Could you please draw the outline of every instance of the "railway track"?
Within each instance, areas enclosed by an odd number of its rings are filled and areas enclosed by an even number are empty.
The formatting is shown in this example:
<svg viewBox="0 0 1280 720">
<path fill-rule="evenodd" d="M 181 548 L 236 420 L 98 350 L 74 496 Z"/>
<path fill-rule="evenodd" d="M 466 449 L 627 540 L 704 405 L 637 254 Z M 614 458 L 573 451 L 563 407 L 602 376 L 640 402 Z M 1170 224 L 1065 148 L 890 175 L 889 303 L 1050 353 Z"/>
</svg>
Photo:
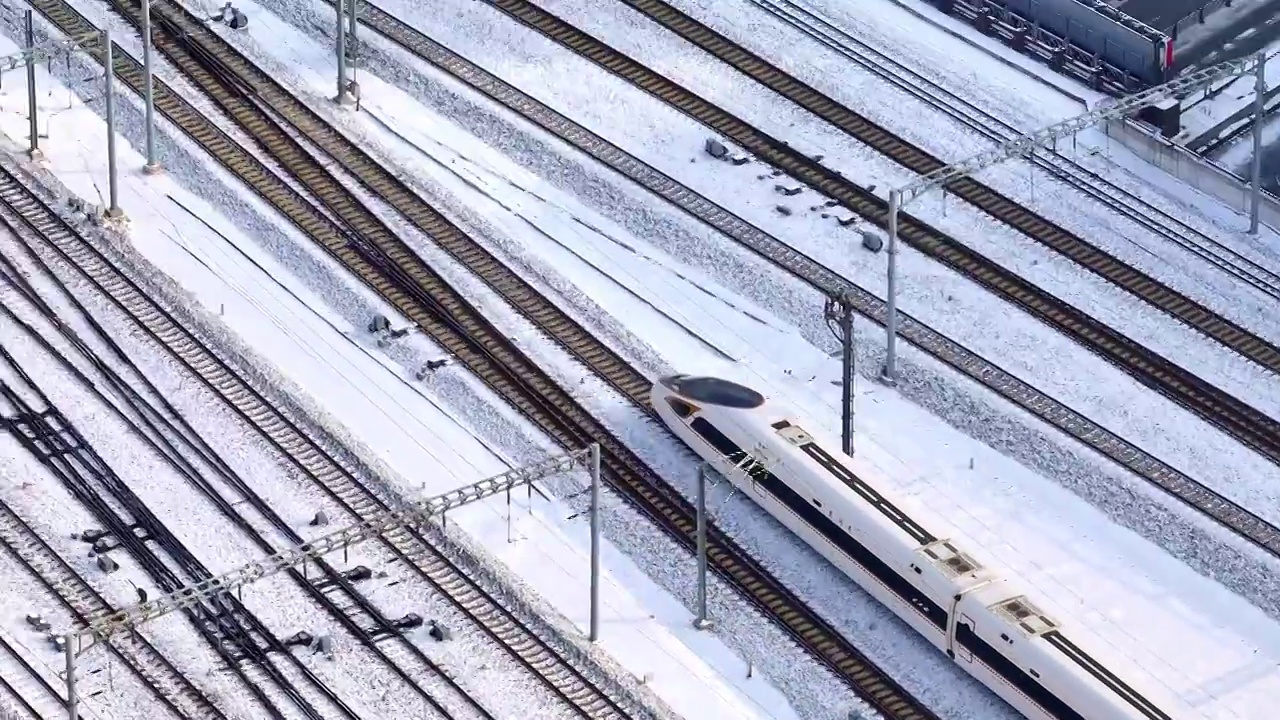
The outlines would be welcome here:
<svg viewBox="0 0 1280 720">
<path fill-rule="evenodd" d="M 950 193 L 1145 302 L 1274 373 L 1280 373 L 1280 348 L 1202 305 L 972 177 L 965 176 L 945 186 Z M 757 82 L 913 172 L 924 175 L 946 167 L 945 162 L 803 82 L 663 0 L 619 0 L 641 14 Z M 485 0 L 501 7 L 533 5 L 525 0 Z"/>
<path fill-rule="evenodd" d="M 607 481 L 689 549 L 693 547 L 695 525 L 692 505 L 644 464 L 390 232 L 280 128 L 275 127 L 237 88 L 255 87 L 252 102 L 262 102 L 318 146 L 340 147 L 339 162 L 363 183 L 375 176 L 389 183 L 380 189 L 391 205 L 422 225 L 436 242 L 469 259 L 468 268 L 491 281 L 503 266 L 361 151 L 188 14 L 166 5 L 153 14 L 156 47 L 257 139 L 261 146 L 287 166 L 346 226 L 337 228 L 320 213 L 308 211 L 304 200 L 272 175 L 250 154 L 238 148 L 159 82 L 156 86 L 156 107 L 315 239 L 334 256 L 527 417 L 567 449 L 598 442 L 602 445 L 602 468 Z M 934 718 L 933 714 L 875 666 L 714 526 L 708 533 L 710 565 L 881 712 L 893 718 Z M 613 363 L 612 379 L 629 382 L 631 397 L 648 387 L 650 381 L 625 363 L 520 279 L 505 271 L 503 294 L 527 316 L 541 317 L 540 326 L 561 341 L 567 332 L 577 338 L 572 350 L 599 371 Z M 245 383 L 236 380 L 225 366 L 211 368 L 209 358 L 196 358 L 189 366 L 198 374 L 213 372 L 211 387 L 233 403 L 249 403 L 245 416 L 271 436 L 283 424 L 288 438 L 277 441 L 291 458 L 311 443 Z M 62 3 L 39 0 L 35 8 L 66 33 L 92 29 L 84 19 Z M 115 68 L 123 81 L 137 89 L 140 68 L 122 53 Z M 315 477 L 350 476 L 326 455 L 327 466 L 309 470 Z M 190 51 L 176 37 L 217 48 Z M 229 82 L 210 73 L 208 66 L 236 79 Z M 137 6 L 120 4 L 128 16 L 136 18 Z"/>
<path fill-rule="evenodd" d="M 6 668 L 17 672 L 11 673 L 0 670 L 0 685 L 22 709 L 38 720 L 53 720 L 55 716 L 65 711 L 66 701 L 62 694 L 51 685 L 49 681 L 5 635 L 0 632 L 0 651 L 8 660 L 0 660 Z M 50 699 L 55 707 L 52 712 L 47 709 Z M 31 697 L 32 693 L 42 696 L 44 701 Z M 26 682 L 15 677 L 16 675 L 26 678 Z M 34 693 L 24 691 L 32 688 L 34 684 Z"/>
<path fill-rule="evenodd" d="M 278 551 L 246 518 L 242 508 L 251 508 L 292 545 L 299 546 L 307 542 L 209 446 L 109 336 L 52 271 L 31 252 L 39 273 L 44 275 L 92 329 L 95 342 L 103 344 L 133 381 L 122 377 L 113 366 L 65 321 L 28 282 L 16 282 L 27 303 L 66 339 L 84 360 L 83 369 L 7 306 L 3 311 L 72 376 L 98 380 L 86 388 L 159 455 L 174 471 L 202 493 L 268 557 Z M 448 720 L 461 716 L 495 720 L 491 714 L 399 631 L 415 625 L 389 619 L 376 606 L 354 588 L 360 568 L 340 572 L 322 558 L 311 563 L 317 579 L 311 579 L 306 569 L 289 568 L 285 573 L 366 648 L 423 699 L 425 706 L 416 712 L 432 712 Z M 399 639 L 396 661 L 377 642 L 382 636 Z M 21 278 L 19 270 L 0 251 L 0 266 L 12 277 Z M 436 695 L 426 689 L 420 678 L 438 681 Z M 234 489 L 233 500 L 223 496 L 218 487 Z M 450 696 L 447 702 L 436 696 L 442 688 Z M 110 400 L 102 388 L 110 388 L 117 402 Z M 0 218 L 8 225 L 7 213 L 0 211 Z M 211 482 L 209 475 L 216 475 L 220 483 Z M 17 236 L 18 228 L 10 226 Z"/>
<path fill-rule="evenodd" d="M 1196 496 L 1202 508 L 1238 529 L 1243 529 L 1255 542 L 1270 543 L 1270 547 L 1276 547 L 1274 528 L 1269 527 L 1247 512 L 1213 493 L 1171 470 L 1164 467 L 1167 472 L 1162 479 L 1166 488 L 1177 488 L 1184 492 L 1184 496 Z M 1162 470 L 1158 463 L 1138 452 L 1131 452 L 1136 449 L 1114 437 L 1118 454 L 1126 461 L 1141 465 L 1149 460 L 1157 472 Z M 1029 402 L 1039 414 L 1053 413 L 1052 407 L 1042 406 L 1034 397 Z M 1087 420 L 1074 424 L 1075 432 L 1092 433 L 1095 428 L 1090 428 Z M 491 267 L 497 270 L 501 266 L 494 262 Z M 472 261 L 468 265 L 475 270 L 476 264 Z M 626 383 L 613 382 L 618 386 L 625 386 Z M 492 287 L 497 283 L 500 288 L 500 282 L 489 282 Z M 509 289 L 503 294 L 512 297 Z M 547 330 L 548 323 L 539 323 Z M 1075 419 L 1067 417 L 1068 424 Z M 464 251 L 455 256 L 465 255 Z M 486 273 L 478 273 L 484 278 Z M 1105 433 L 1102 441 L 1106 441 Z"/>
<path fill-rule="evenodd" d="M 1210 264 L 1239 281 L 1276 300 L 1280 300 L 1280 275 L 1221 243 L 1182 220 L 1158 208 L 1065 155 L 1055 152 L 1035 154 L 1027 160 L 1051 176 L 1077 189 L 1094 201 Z M 752 4 L 836 52 L 869 73 L 884 80 L 911 96 L 947 115 L 975 133 L 1000 144 L 1023 134 L 1020 129 L 946 89 L 929 78 L 871 47 L 794 0 L 751 0 Z"/>
<path fill-rule="evenodd" d="M 184 579 L 193 584 L 214 577 L 127 487 L 3 345 L 0 345 L 0 365 L 11 377 L 0 381 L 0 408 L 12 407 L 7 427 L 25 449 L 48 469 L 105 529 L 100 540 L 114 541 L 116 548 L 124 548 L 163 593 L 173 593 L 185 586 Z M 353 720 L 358 717 L 336 694 L 293 655 L 280 640 L 233 596 L 225 592 L 183 611 L 197 632 L 245 684 L 271 718 L 278 720 L 294 717 L 284 709 L 291 705 L 311 720 L 340 716 Z"/>
<path fill-rule="evenodd" d="M 41 257 L 68 264 L 127 315 L 154 342 L 180 362 L 357 521 L 389 509 L 378 496 L 288 417 L 250 386 L 176 318 L 150 298 L 62 220 L 55 211 L 7 171 L 0 174 L 0 202 L 12 209 L 28 228 Z M 385 534 L 380 542 L 413 573 L 423 579 L 562 699 L 582 717 L 608 720 L 643 716 L 606 694 L 530 628 L 528 624 L 503 608 L 499 601 L 433 545 L 421 531 L 404 531 Z M 182 102 L 157 80 L 157 107 L 161 107 L 161 97 Z M 190 118 L 204 120 L 195 110 L 186 105 Z M 134 79 L 140 80 L 140 68 L 134 67 Z M 260 177 L 274 177 L 262 167 Z M 117 48 L 117 61 L 126 56 Z"/>
<path fill-rule="evenodd" d="M 52 593 L 80 623 L 86 625 L 117 610 L 98 593 L 11 508 L 0 500 L 0 544 Z M 185 677 L 172 662 L 138 632 L 117 634 L 106 645 L 174 716 L 188 720 L 227 719 L 205 694 Z"/>
<path fill-rule="evenodd" d="M 899 235 L 906 244 L 956 271 L 1066 335 L 1141 382 L 1280 465 L 1280 422 L 1152 351 L 913 216 L 899 212 Z M 883 229 L 887 224 L 887 202 L 771 136 L 526 0 L 484 0 L 513 18 L 693 118 L 769 164 L 836 201 Z"/>
<path fill-rule="evenodd" d="M 411 53 L 644 188 L 829 297 L 847 297 L 860 315 L 883 326 L 886 319 L 884 301 L 826 266 L 753 225 L 440 44 L 374 4 L 363 3 L 359 14 L 362 23 Z M 905 313 L 899 313 L 899 334 L 908 342 L 995 393 L 1210 518 L 1269 553 L 1280 558 L 1280 529 L 1200 482 L 1188 476 Z M 646 396 L 629 398 L 637 405 L 651 410 Z"/>
</svg>

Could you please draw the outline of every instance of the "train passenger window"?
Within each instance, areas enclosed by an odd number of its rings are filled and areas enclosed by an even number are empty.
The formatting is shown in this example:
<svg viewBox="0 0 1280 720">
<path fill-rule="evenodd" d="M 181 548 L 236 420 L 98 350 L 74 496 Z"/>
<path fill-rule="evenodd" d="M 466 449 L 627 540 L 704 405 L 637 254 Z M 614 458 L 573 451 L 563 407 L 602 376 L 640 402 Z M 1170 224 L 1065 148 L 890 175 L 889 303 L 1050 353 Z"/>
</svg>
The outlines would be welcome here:
<svg viewBox="0 0 1280 720">
<path fill-rule="evenodd" d="M 704 418 L 699 417 L 693 420 L 691 424 L 693 430 L 725 456 L 731 458 L 743 454 L 742 449 L 729 438 L 722 433 Z"/>
</svg>

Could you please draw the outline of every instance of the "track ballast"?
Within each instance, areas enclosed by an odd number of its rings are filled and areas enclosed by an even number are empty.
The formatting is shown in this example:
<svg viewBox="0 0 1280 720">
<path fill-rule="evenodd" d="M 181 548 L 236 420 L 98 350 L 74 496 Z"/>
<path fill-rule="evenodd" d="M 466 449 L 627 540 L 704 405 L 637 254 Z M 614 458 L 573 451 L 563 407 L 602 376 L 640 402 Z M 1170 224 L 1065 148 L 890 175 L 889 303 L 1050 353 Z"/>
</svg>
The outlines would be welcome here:
<svg viewBox="0 0 1280 720">
<path fill-rule="evenodd" d="M 1280 373 L 1280 348 L 1193 300 L 969 175 L 946 184 L 947 191 L 1131 294 L 1274 373 Z M 947 166 L 944 161 L 809 85 L 663 0 L 620 0 L 633 9 L 783 97 L 917 174 L 925 175 Z"/>
<path fill-rule="evenodd" d="M 1275 463 L 1280 465 L 1280 422 L 1108 326 L 910 214 L 902 212 L 898 214 L 899 237 L 916 250 L 939 261 L 1070 338 L 1132 376 L 1136 380 L 1204 419 Z M 838 202 L 881 228 L 888 227 L 888 202 L 784 143 L 527 0 L 484 0 L 518 21 L 717 132 L 765 162 Z M 889 136 L 883 128 L 872 126 L 867 133 Z M 734 56 L 748 52 L 740 48 L 731 52 Z"/>
<path fill-rule="evenodd" d="M 269 101 L 273 110 L 320 147 L 340 141 L 337 159 L 364 183 L 378 174 L 394 179 L 366 155 L 188 14 L 165 4 L 152 11 L 156 47 L 200 87 L 335 214 L 350 231 L 337 228 L 323 214 L 309 210 L 304 199 L 275 178 L 255 157 L 243 151 L 161 83 L 155 82 L 156 107 L 312 237 L 499 394 L 562 445 L 573 450 L 599 440 L 606 480 L 691 550 L 695 527 L 692 505 L 656 475 L 404 245 L 295 142 L 254 104 Z M 931 718 L 935 717 L 816 615 L 717 528 L 710 531 L 710 565 L 876 707 L 893 718 Z M 582 332 L 570 351 L 598 370 L 615 355 L 547 300 L 506 270 L 506 295 L 523 314 L 543 318 L 538 325 L 558 339 L 576 327 Z M 50 0 L 39 0 L 35 8 L 70 35 L 93 30 L 71 7 Z M 416 211 L 398 208 L 436 239 L 467 236 L 423 203 Z M 464 256 L 469 269 L 491 282 L 502 265 L 473 241 Z M 648 378 L 624 363 L 601 376 L 631 385 L 630 395 L 649 385 Z M 116 54 L 116 73 L 136 91 L 141 83 L 140 67 L 123 53 Z M 186 42 L 208 44 L 196 56 L 168 33 L 188 34 Z M 382 187 L 394 207 L 402 187 Z M 129 17 L 136 19 L 137 5 L 122 5 Z M 257 96 L 244 96 L 245 87 L 254 87 Z"/>
<path fill-rule="evenodd" d="M 12 304 L 2 311 L 44 349 L 46 355 L 76 378 L 87 378 L 84 389 L 97 398 L 180 477 L 207 499 L 268 557 L 279 551 L 245 515 L 252 510 L 294 547 L 306 542 L 214 449 L 207 444 L 102 327 L 31 246 L 20 229 L 11 225 L 10 210 L 0 210 L 0 217 L 12 229 L 35 264 L 34 272 L 49 280 L 47 287 L 56 288 L 91 330 L 85 335 L 76 334 L 66 317 L 54 309 L 32 284 L 21 279 L 16 283 L 27 304 L 66 340 L 72 354 L 84 359 L 81 367 L 33 326 L 18 317 Z M 402 633 L 400 628 L 354 586 L 360 578 L 347 571 L 340 572 L 323 558 L 316 558 L 301 569 L 289 568 L 284 573 L 423 700 L 424 704 L 445 720 L 455 719 L 459 705 L 482 720 L 494 720 L 493 716 Z M 22 277 L 18 268 L 0 251 L 0 266 L 11 276 Z M 378 642 L 385 637 L 396 638 L 399 649 L 394 658 Z M 111 388 L 116 401 L 109 400 L 103 388 Z M 424 681 L 432 683 L 434 690 L 426 689 Z M 383 556 L 391 564 L 399 558 Z M 0 181 L 0 199 L 5 198 Z"/>
<path fill-rule="evenodd" d="M 374 4 L 362 4 L 360 21 L 411 53 L 633 181 L 829 297 L 846 297 L 862 316 L 882 326 L 886 320 L 885 302 L 830 268 L 753 225 L 440 44 Z M 1280 528 L 1035 388 L 907 314 L 899 312 L 899 335 L 925 352 L 1144 479 L 1271 554 L 1280 557 Z M 631 399 L 639 406 L 651 411 L 646 394 Z"/>
<path fill-rule="evenodd" d="M 0 544 L 52 593 L 72 614 L 78 621 L 85 624 L 112 614 L 117 610 L 36 533 L 7 503 L 0 502 Z M 107 645 L 110 649 L 154 696 L 177 717 L 187 720 L 228 720 L 202 690 L 193 685 L 172 662 L 139 633 L 130 632 L 114 636 Z"/>
</svg>

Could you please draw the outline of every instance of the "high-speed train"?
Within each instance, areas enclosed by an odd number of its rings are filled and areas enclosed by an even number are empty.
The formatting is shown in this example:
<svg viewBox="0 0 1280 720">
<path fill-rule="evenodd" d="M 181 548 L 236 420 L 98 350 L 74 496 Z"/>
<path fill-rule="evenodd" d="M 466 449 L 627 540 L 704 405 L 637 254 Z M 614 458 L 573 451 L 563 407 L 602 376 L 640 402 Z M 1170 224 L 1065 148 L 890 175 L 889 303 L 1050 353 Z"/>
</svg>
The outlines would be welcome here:
<svg viewBox="0 0 1280 720">
<path fill-rule="evenodd" d="M 791 411 L 750 388 L 719 378 L 678 375 L 661 378 L 651 389 L 652 405 L 671 430 L 740 489 L 1001 698 L 1032 720 L 1178 720 L 1203 717 L 1088 630 L 1050 615 L 1018 586 L 1017 578 L 983 565 L 970 551 L 933 532 L 948 526 L 940 516 L 895 499 L 875 469 L 842 454 L 839 445 L 809 427 Z"/>
</svg>

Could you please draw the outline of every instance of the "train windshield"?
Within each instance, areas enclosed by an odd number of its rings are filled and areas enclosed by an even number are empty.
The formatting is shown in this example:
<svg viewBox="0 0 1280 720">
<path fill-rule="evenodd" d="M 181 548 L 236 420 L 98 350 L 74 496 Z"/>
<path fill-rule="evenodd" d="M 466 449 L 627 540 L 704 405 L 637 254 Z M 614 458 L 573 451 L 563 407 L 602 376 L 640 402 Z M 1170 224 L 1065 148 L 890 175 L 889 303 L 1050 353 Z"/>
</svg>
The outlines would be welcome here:
<svg viewBox="0 0 1280 720">
<path fill-rule="evenodd" d="M 703 403 L 742 409 L 753 409 L 765 404 L 764 395 L 742 385 L 723 379 L 711 377 L 676 376 L 664 379 L 664 383 L 674 391 L 693 401 Z"/>
</svg>

